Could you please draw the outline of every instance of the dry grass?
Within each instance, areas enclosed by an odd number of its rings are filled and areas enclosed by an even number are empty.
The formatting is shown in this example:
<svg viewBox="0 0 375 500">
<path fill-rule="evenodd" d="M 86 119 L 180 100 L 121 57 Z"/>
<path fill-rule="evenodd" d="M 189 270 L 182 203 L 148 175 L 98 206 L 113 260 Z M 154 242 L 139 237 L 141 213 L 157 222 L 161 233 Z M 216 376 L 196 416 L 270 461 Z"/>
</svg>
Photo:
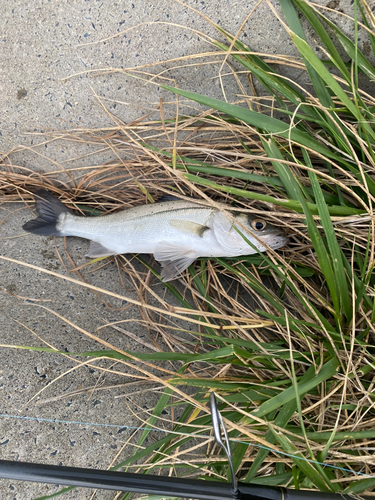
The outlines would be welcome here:
<svg viewBox="0 0 375 500">
<path fill-rule="evenodd" d="M 116 295 L 139 307 L 142 324 L 148 327 L 155 351 L 150 358 L 132 355 L 96 338 L 124 366 L 133 368 L 142 380 L 150 379 L 165 390 L 149 422 L 156 427 L 163 424 L 159 413 L 166 404 L 188 405 L 178 420 L 172 422 L 170 438 L 161 440 L 158 453 L 147 450 L 116 466 L 128 466 L 150 453 L 142 470 L 158 466 L 177 473 L 176 465 L 183 464 L 192 472 L 226 478 L 227 468 L 210 445 L 204 469 L 195 448 L 211 431 L 207 397 L 210 389 L 219 393 L 221 409 L 233 441 L 235 465 L 239 477 L 265 484 L 281 484 L 298 488 L 318 488 L 326 491 L 359 493 L 375 485 L 372 445 L 375 438 L 373 355 L 375 219 L 373 215 L 375 160 L 367 144 L 375 139 L 368 130 L 366 136 L 349 112 L 335 113 L 305 90 L 306 105 L 315 109 L 333 132 L 331 138 L 320 122 L 301 118 L 302 106 L 295 107 L 287 130 L 303 122 L 304 130 L 336 157 L 326 155 L 282 134 L 268 134 L 233 114 L 194 109 L 194 116 L 175 116 L 173 120 L 166 119 L 163 102 L 154 113 L 127 125 L 112 115 L 114 126 L 101 130 L 75 130 L 45 134 L 43 141 L 91 145 L 94 154 L 107 154 L 110 159 L 105 164 L 72 167 L 60 164 L 53 172 L 35 172 L 13 163 L 14 150 L 2 160 L 0 178 L 0 201 L 31 203 L 33 190 L 41 187 L 49 189 L 78 212 L 97 216 L 96 210 L 108 212 L 155 201 L 163 192 L 194 197 L 209 205 L 222 202 L 238 210 L 260 214 L 286 231 L 292 241 L 287 248 L 245 258 L 198 260 L 179 281 L 165 285 L 181 306 L 172 305 L 161 289 L 152 286 L 158 279 L 158 266 L 137 256 L 144 266 L 140 269 L 129 256 L 115 257 L 117 267 L 128 276 L 139 298 Z M 241 104 L 271 117 L 281 112 L 274 99 L 245 95 Z M 375 99 L 359 89 L 346 89 L 349 99 L 361 98 L 362 109 L 373 109 Z M 232 57 L 252 58 L 254 54 L 240 49 L 235 38 L 230 39 Z M 84 282 L 86 268 L 76 269 L 71 265 L 81 284 L 103 294 L 112 294 Z M 305 198 L 293 198 L 283 176 L 288 174 Z M 337 251 L 343 260 L 341 289 L 334 260 Z M 283 61 L 284 65 L 304 67 L 302 60 Z M 171 355 L 161 358 L 159 338 Z M 340 151 L 336 140 L 341 133 L 347 142 Z M 167 370 L 150 360 L 170 360 Z M 131 323 L 112 325 L 131 333 Z M 335 107 L 343 106 L 340 95 L 332 96 Z M 330 211 L 331 226 L 323 216 Z M 142 77 L 149 77 L 150 68 L 145 68 Z M 271 137 L 279 151 L 271 150 Z M 158 302 L 158 306 L 150 305 L 150 297 Z M 185 434 L 197 436 L 189 442 Z M 336 289 L 338 302 L 331 296 Z M 31 153 L 41 154 L 37 146 Z M 272 453 L 257 446 L 272 448 Z"/>
</svg>

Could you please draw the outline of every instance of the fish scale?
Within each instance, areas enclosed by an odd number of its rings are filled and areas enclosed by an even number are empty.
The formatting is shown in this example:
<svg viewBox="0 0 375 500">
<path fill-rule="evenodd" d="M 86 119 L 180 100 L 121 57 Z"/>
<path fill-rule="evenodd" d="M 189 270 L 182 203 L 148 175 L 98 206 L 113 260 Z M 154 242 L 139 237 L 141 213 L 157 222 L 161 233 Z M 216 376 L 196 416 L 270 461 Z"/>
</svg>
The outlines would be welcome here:
<svg viewBox="0 0 375 500">
<path fill-rule="evenodd" d="M 37 192 L 35 200 L 38 218 L 25 224 L 24 229 L 35 234 L 65 236 L 77 236 L 91 240 L 88 256 L 97 257 L 129 253 L 146 253 L 153 254 L 156 260 L 160 261 L 163 269 L 161 275 L 164 281 L 169 281 L 175 278 L 189 266 L 197 257 L 233 257 L 266 251 L 265 244 L 274 249 L 284 246 L 288 241 L 283 231 L 260 218 L 244 213 L 232 213 L 234 221 L 221 210 L 197 204 L 193 201 L 179 200 L 168 201 L 131 208 L 112 214 L 95 217 L 84 217 L 75 215 L 51 193 L 45 190 Z M 223 209 L 230 210 L 228 206 L 222 205 Z M 245 238 L 252 244 L 248 244 Z"/>
</svg>

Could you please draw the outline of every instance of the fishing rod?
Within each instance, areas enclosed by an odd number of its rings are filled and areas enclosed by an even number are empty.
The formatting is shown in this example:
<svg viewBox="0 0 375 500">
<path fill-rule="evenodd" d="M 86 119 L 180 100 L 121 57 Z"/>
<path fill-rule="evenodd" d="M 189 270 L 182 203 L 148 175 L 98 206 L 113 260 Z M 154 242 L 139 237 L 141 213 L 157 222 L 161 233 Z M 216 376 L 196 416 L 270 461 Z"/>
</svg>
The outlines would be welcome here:
<svg viewBox="0 0 375 500">
<path fill-rule="evenodd" d="M 305 499 L 310 500 L 353 500 L 353 497 L 307 491 L 289 490 L 282 488 L 273 488 L 242 483 L 237 483 L 237 489 L 233 490 L 232 484 L 217 481 L 213 482 L 209 481 L 145 475 L 71 467 L 0 460 L 0 478 L 71 486 L 102 489 L 142 494 L 157 495 L 172 497 L 211 500 L 297 500 Z"/>
<path fill-rule="evenodd" d="M 221 447 L 227 456 L 231 475 L 231 483 L 146 475 L 113 471 L 107 471 L 84 468 L 60 466 L 0 460 L 0 478 L 81 487 L 102 489 L 151 495 L 208 500 L 348 500 L 352 500 L 352 497 L 337 494 L 298 490 L 292 490 L 280 487 L 268 487 L 238 482 L 235 475 L 228 437 L 222 417 L 217 407 L 216 397 L 212 391 L 210 395 L 210 403 L 214 437 L 217 445 Z"/>
</svg>

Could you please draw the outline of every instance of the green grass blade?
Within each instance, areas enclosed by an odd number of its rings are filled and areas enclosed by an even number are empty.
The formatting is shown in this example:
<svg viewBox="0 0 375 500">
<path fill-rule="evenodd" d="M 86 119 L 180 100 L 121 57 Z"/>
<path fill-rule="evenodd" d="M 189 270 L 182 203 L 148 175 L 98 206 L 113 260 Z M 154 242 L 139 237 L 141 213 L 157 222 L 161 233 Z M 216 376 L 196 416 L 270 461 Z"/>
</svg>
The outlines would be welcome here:
<svg viewBox="0 0 375 500">
<path fill-rule="evenodd" d="M 323 14 L 319 13 L 320 17 L 327 23 L 334 32 L 337 38 L 348 55 L 353 61 L 356 60 L 359 67 L 371 80 L 375 80 L 375 68 L 365 56 L 359 49 L 358 46 L 349 39 L 338 26 L 333 23 L 326 17 Z"/>
<path fill-rule="evenodd" d="M 194 101 L 227 114 L 258 128 L 270 134 L 275 134 L 285 138 L 290 139 L 294 142 L 319 153 L 327 157 L 342 163 L 342 158 L 328 149 L 306 132 L 301 130 L 295 126 L 291 128 L 284 122 L 275 118 L 235 105 L 211 98 L 195 93 L 163 85 L 159 86 L 165 89 Z M 356 109 L 341 88 L 325 68 L 323 64 L 318 58 L 316 58 L 327 73 L 327 78 L 332 84 L 338 92 L 340 91 L 348 105 L 348 109 L 353 109 L 356 114 Z M 303 45 L 303 51 L 307 51 Z M 306 47 L 311 50 L 305 42 Z M 305 57 L 309 57 L 308 53 Z"/>
<path fill-rule="evenodd" d="M 152 414 L 148 420 L 146 428 L 147 427 L 151 428 L 156 423 L 162 412 L 165 408 L 169 400 L 172 393 L 172 389 L 166 388 L 161 396 L 153 410 Z M 141 437 L 139 439 L 138 445 L 141 446 L 149 435 L 151 431 L 146 429 L 142 433 Z"/>
<path fill-rule="evenodd" d="M 350 74 L 346 67 L 346 66 L 336 48 L 330 37 L 324 27 L 315 14 L 313 10 L 308 3 L 303 0 L 293 0 L 293 1 L 309 22 L 317 34 L 320 40 L 325 46 L 327 50 L 332 61 L 339 70 L 345 80 L 349 83 L 351 82 Z M 299 35 L 300 37 L 299 33 L 295 32 Z"/>
<path fill-rule="evenodd" d="M 320 101 L 324 106 L 328 108 L 333 107 L 333 103 L 329 93 L 323 81 L 320 76 L 310 64 L 308 60 L 304 59 L 305 65 L 316 93 Z M 306 41 L 305 35 L 301 24 L 296 11 L 293 4 L 292 0 L 280 0 L 280 4 L 281 6 L 289 26 L 291 30 L 295 33 L 302 39 Z"/>
<path fill-rule="evenodd" d="M 180 161 L 184 163 L 181 164 L 177 163 L 175 168 L 182 170 L 186 170 L 190 172 L 194 172 L 222 177 L 229 177 L 251 182 L 255 182 L 263 184 L 265 183 L 275 187 L 280 187 L 284 186 L 283 182 L 276 176 L 255 174 L 244 170 L 237 170 L 226 167 L 218 167 L 212 166 L 204 162 L 197 161 L 185 156 L 179 156 Z M 337 196 L 331 194 L 324 191 L 323 192 L 324 197 L 329 205 L 337 204 L 338 200 Z M 142 143 L 143 146 L 167 157 L 172 157 L 172 154 L 167 151 Z M 314 193 L 311 188 L 304 186 L 304 189 L 310 194 Z M 250 150 L 246 151 L 251 154 Z"/>
<path fill-rule="evenodd" d="M 297 406 L 296 400 L 294 399 L 285 404 L 281 409 L 277 415 L 274 421 L 274 425 L 278 427 L 286 427 L 291 418 L 294 414 L 296 412 Z M 253 478 L 270 452 L 266 449 L 260 449 L 257 454 L 246 476 L 245 482 L 253 482 L 252 478 Z M 300 380 L 301 385 L 302 384 L 309 380 L 313 376 L 315 371 L 314 366 L 310 366 L 309 368 Z M 274 433 L 269 430 L 264 439 L 269 442 L 270 445 L 274 444 L 276 439 Z M 303 398 L 305 394 L 301 394 L 300 397 Z"/>
<path fill-rule="evenodd" d="M 367 478 L 369 479 L 364 479 L 356 481 L 352 481 L 354 482 L 342 492 L 345 494 L 359 494 L 366 490 L 371 489 L 375 486 L 375 478 Z"/>
<path fill-rule="evenodd" d="M 309 60 L 311 64 L 325 82 L 331 89 L 334 94 L 339 98 L 341 102 L 355 117 L 359 118 L 357 115 L 357 110 L 352 101 L 322 62 L 307 43 L 297 35 L 290 31 L 289 33 L 292 40 L 303 57 Z"/>
<path fill-rule="evenodd" d="M 274 72 L 273 68 L 263 61 L 262 58 L 252 53 L 239 39 L 234 42 L 234 49 L 246 54 L 242 55 L 231 53 L 232 57 L 241 64 L 248 69 L 251 73 L 255 75 L 266 89 L 277 98 L 279 94 L 289 101 L 296 105 L 304 100 L 304 95 L 293 86 L 290 83 Z M 216 29 L 226 37 L 231 44 L 234 38 L 232 35 L 222 28 L 216 25 Z M 219 42 L 215 42 L 215 45 L 223 51 L 228 52 L 228 47 Z M 310 109 L 302 107 L 303 111 L 307 111 L 308 115 L 316 115 L 313 109 Z M 286 105 L 279 100 L 282 109 Z"/>
<path fill-rule="evenodd" d="M 291 198 L 299 201 L 303 209 L 306 219 L 307 229 L 310 237 L 319 262 L 321 270 L 325 278 L 330 291 L 334 307 L 338 315 L 340 314 L 340 305 L 338 297 L 338 292 L 331 260 L 308 205 L 304 198 L 299 185 L 288 166 L 275 161 L 271 161 L 280 178 L 283 182 L 286 190 Z M 283 159 L 282 155 L 272 140 L 267 141 L 262 139 L 265 148 L 270 157 Z"/>
<path fill-rule="evenodd" d="M 364 5 L 366 10 L 367 7 L 368 9 L 368 5 L 362 0 L 359 2 L 355 2 L 358 7 L 361 13 L 362 19 L 364 24 L 368 29 L 367 35 L 369 36 L 373 53 L 375 53 L 375 36 L 367 18 L 364 8 L 361 4 L 362 2 Z"/>
<path fill-rule="evenodd" d="M 354 431 L 348 431 L 350 432 L 340 431 L 336 432 L 334 436 L 333 442 L 347 441 L 360 440 L 362 439 L 367 440 L 371 440 L 375 439 L 375 429 L 368 429 L 370 430 Z M 326 431 L 310 432 L 306 432 L 306 436 L 311 440 L 318 443 L 321 442 L 326 442 L 331 437 L 332 431 Z M 302 440 L 302 432 L 299 427 L 291 426 L 287 426 L 286 429 L 291 432 L 296 436 L 300 436 Z"/>
<path fill-rule="evenodd" d="M 287 437 L 281 434 L 281 432 L 277 431 L 270 426 L 271 431 L 273 432 L 275 437 L 285 452 L 291 455 L 291 459 L 299 470 L 301 470 L 320 491 L 327 492 L 332 492 L 334 491 L 332 487 L 327 485 L 325 478 L 324 479 L 309 461 L 308 463 L 303 455 L 298 452 L 296 448 Z"/>
<path fill-rule="evenodd" d="M 337 373 L 340 365 L 338 359 L 334 358 L 324 364 L 317 374 L 316 374 L 307 381 L 298 385 L 298 393 L 301 398 L 302 394 L 306 393 L 321 383 L 330 378 Z M 290 387 L 281 393 L 268 401 L 262 404 L 259 409 L 253 412 L 254 416 L 261 418 L 267 415 L 295 398 L 295 391 L 294 387 Z"/>
<path fill-rule="evenodd" d="M 210 180 L 190 174 L 184 173 L 183 176 L 188 180 L 195 184 L 212 188 L 219 191 L 228 193 L 245 198 L 262 201 L 268 203 L 272 203 L 279 206 L 293 210 L 299 213 L 304 213 L 301 203 L 295 200 L 281 200 L 272 196 L 266 195 L 237 188 L 230 186 L 218 184 Z M 328 206 L 329 213 L 334 216 L 360 215 L 366 213 L 364 210 L 343 206 Z M 318 215 L 318 210 L 316 205 L 308 202 L 305 202 L 312 215 Z"/>
<path fill-rule="evenodd" d="M 289 484 L 292 476 L 292 474 L 288 472 L 286 473 L 282 473 L 270 476 L 262 476 L 256 477 L 251 480 L 251 484 L 256 484 L 266 486 L 272 486 L 285 485 Z"/>
<path fill-rule="evenodd" d="M 375 141 L 375 134 L 370 126 L 364 119 L 360 111 L 325 66 L 306 42 L 299 37 L 294 32 L 289 32 L 290 36 L 303 57 L 308 59 L 314 68 L 332 91 L 347 109 L 362 125 L 373 141 Z"/>
<path fill-rule="evenodd" d="M 321 220 L 322 225 L 325 233 L 328 246 L 332 260 L 333 274 L 339 299 L 339 308 L 338 312 L 346 315 L 347 320 L 350 321 L 352 314 L 352 307 L 349 292 L 349 285 L 347 280 L 342 258 L 342 252 L 339 246 L 335 232 L 329 212 L 323 196 L 321 190 L 316 174 L 310 171 L 308 172 L 314 192 L 316 202 Z"/>
</svg>

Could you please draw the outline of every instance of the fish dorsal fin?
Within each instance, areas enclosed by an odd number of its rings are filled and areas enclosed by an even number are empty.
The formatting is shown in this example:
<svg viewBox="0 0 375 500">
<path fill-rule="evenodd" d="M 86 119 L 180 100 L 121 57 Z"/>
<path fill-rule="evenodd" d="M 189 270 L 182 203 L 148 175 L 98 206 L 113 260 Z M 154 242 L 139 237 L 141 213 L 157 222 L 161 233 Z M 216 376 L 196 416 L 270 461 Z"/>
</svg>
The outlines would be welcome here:
<svg viewBox="0 0 375 500">
<path fill-rule="evenodd" d="M 113 251 L 106 248 L 102 245 L 99 243 L 94 241 L 90 241 L 90 246 L 89 251 L 86 255 L 86 257 L 96 258 L 101 257 L 116 255 L 116 252 Z"/>
<path fill-rule="evenodd" d="M 166 241 L 161 241 L 157 246 L 154 253 L 155 259 L 161 262 L 162 268 L 161 276 L 164 282 L 166 282 L 174 279 L 186 269 L 190 265 L 194 262 L 197 257 L 197 255 L 195 251 L 187 247 L 180 246 Z"/>
<path fill-rule="evenodd" d="M 173 219 L 169 221 L 169 225 L 182 232 L 195 234 L 201 237 L 203 237 L 204 232 L 210 228 L 208 227 L 191 221 L 185 220 L 179 220 Z"/>
<path fill-rule="evenodd" d="M 181 198 L 178 198 L 178 197 L 171 194 L 165 194 L 161 196 L 156 200 L 156 203 L 162 202 L 173 201 L 181 201 Z"/>
</svg>

